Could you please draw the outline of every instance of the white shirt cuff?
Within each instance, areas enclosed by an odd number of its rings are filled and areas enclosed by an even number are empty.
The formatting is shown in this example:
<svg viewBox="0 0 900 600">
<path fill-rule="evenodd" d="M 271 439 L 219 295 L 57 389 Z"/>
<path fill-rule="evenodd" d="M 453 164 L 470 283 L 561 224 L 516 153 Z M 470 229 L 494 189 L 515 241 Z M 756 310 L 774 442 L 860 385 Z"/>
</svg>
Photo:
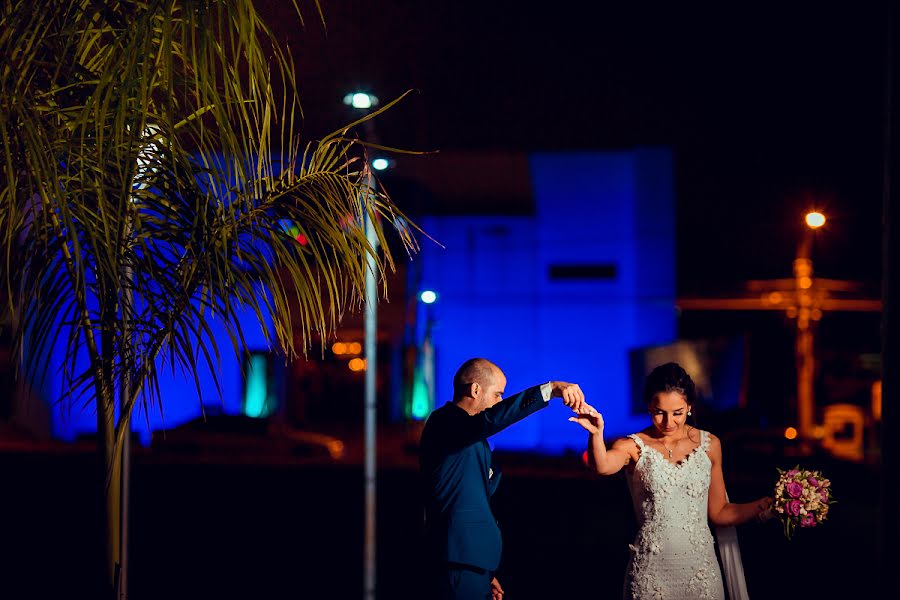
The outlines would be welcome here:
<svg viewBox="0 0 900 600">
<path fill-rule="evenodd" d="M 551 398 L 552 390 L 552 386 L 550 382 L 540 385 L 540 390 L 544 401 L 548 403 Z"/>
</svg>

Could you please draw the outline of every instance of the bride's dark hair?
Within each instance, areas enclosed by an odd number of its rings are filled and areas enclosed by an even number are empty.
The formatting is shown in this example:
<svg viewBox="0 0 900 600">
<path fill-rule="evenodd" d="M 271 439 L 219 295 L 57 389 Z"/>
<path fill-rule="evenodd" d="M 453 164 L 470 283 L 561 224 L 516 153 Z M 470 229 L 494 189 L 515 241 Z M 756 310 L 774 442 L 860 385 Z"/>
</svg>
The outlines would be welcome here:
<svg viewBox="0 0 900 600">
<path fill-rule="evenodd" d="M 644 396 L 645 403 L 649 405 L 657 393 L 676 392 L 684 395 L 689 405 L 695 405 L 697 400 L 695 385 L 690 376 L 681 366 L 674 362 L 670 362 L 656 367 L 645 379 Z"/>
</svg>

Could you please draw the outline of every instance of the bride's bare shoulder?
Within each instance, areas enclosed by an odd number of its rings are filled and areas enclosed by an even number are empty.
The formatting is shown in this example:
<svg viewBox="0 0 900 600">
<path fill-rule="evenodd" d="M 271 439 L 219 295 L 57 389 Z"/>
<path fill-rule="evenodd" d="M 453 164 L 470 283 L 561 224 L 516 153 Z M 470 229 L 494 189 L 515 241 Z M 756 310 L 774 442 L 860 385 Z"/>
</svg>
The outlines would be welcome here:
<svg viewBox="0 0 900 600">
<path fill-rule="evenodd" d="M 639 447 L 637 442 L 630 437 L 622 437 L 615 440 L 612 444 L 612 449 L 619 450 L 625 452 L 635 459 L 639 456 Z"/>
<path fill-rule="evenodd" d="M 648 428 L 637 432 L 632 435 L 639 437 L 642 442 L 647 443 L 652 443 L 654 440 L 653 436 L 650 433 L 652 428 L 648 427 Z"/>
</svg>

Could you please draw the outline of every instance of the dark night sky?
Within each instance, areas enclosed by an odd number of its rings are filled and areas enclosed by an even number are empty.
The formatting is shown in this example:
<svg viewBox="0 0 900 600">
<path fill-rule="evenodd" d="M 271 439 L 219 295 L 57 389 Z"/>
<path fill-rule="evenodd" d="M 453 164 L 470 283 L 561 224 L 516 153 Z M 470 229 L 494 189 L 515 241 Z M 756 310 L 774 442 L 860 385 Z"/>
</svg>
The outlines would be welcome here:
<svg viewBox="0 0 900 600">
<path fill-rule="evenodd" d="M 604 150 L 644 145 L 670 145 L 675 154 L 679 288 L 685 291 L 732 287 L 743 278 L 788 277 L 801 215 L 809 204 L 821 205 L 831 219 L 815 249 L 818 275 L 868 280 L 877 286 L 880 268 L 882 137 L 886 35 L 886 1 L 847 3 L 799 2 L 701 3 L 515 2 L 389 0 L 377 2 L 350 0 L 324 2 L 327 36 L 308 9 L 305 32 L 282 16 L 273 22 L 277 36 L 291 44 L 298 64 L 307 138 L 318 137 L 350 119 L 340 100 L 345 91 L 362 86 L 387 100 L 413 88 L 420 91 L 377 122 L 381 142 L 400 147 L 444 151 Z M 279 1 L 269 0 L 262 12 L 277 15 Z"/>
</svg>

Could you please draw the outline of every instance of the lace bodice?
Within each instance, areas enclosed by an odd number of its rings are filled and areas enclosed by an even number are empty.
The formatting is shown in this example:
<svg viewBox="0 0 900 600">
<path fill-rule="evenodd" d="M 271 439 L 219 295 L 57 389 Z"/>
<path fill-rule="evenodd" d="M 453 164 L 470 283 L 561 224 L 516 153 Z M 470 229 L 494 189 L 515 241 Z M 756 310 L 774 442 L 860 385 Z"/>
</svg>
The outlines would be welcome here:
<svg viewBox="0 0 900 600">
<path fill-rule="evenodd" d="M 626 598 L 655 599 L 677 598 L 722 599 L 724 595 L 720 572 L 707 519 L 708 494 L 710 481 L 711 463 L 708 455 L 709 433 L 700 430 L 700 445 L 678 464 L 666 460 L 662 453 L 647 445 L 636 435 L 629 436 L 638 446 L 640 455 L 627 479 L 639 526 L 634 544 L 630 546 L 632 553 L 624 589 Z"/>
</svg>

